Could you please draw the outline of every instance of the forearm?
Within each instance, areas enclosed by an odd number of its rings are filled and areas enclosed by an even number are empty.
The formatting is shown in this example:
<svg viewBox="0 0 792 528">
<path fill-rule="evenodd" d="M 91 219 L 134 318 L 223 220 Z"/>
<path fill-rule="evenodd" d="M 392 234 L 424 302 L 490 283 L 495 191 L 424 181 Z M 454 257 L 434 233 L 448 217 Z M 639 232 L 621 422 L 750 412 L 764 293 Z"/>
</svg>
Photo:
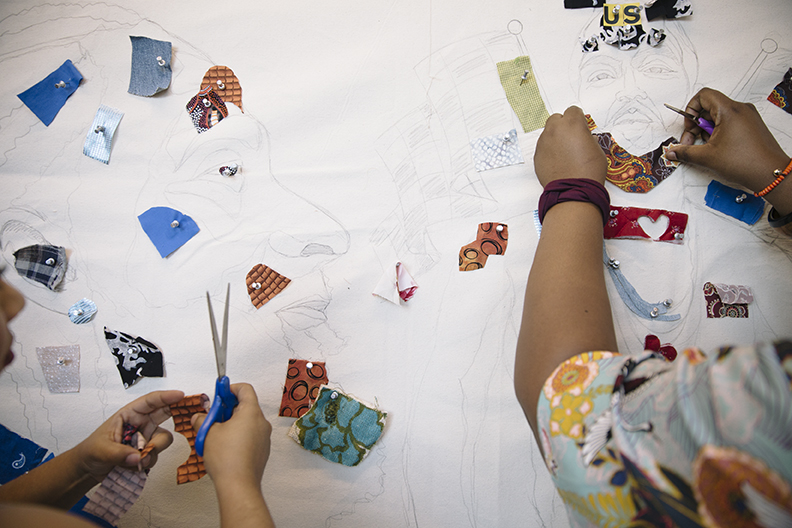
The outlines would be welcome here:
<svg viewBox="0 0 792 528">
<path fill-rule="evenodd" d="M 221 526 L 225 528 L 271 528 L 275 526 L 264 499 L 259 486 L 233 481 L 215 482 L 219 504 L 221 521 Z"/>
<path fill-rule="evenodd" d="M 616 340 L 605 282 L 602 260 L 603 229 L 600 211 L 594 204 L 582 202 L 565 202 L 552 207 L 544 217 L 543 229 L 527 284 L 522 320 L 515 361 L 515 389 L 531 426 L 535 430 L 537 401 L 544 381 L 561 362 L 579 353 L 591 350 L 616 350 Z"/>
<path fill-rule="evenodd" d="M 27 473 L 0 487 L 0 502 L 27 503 L 46 505 L 63 509 L 69 509 L 92 488 L 100 482 L 90 475 L 82 465 L 75 449 L 71 449 Z"/>
</svg>

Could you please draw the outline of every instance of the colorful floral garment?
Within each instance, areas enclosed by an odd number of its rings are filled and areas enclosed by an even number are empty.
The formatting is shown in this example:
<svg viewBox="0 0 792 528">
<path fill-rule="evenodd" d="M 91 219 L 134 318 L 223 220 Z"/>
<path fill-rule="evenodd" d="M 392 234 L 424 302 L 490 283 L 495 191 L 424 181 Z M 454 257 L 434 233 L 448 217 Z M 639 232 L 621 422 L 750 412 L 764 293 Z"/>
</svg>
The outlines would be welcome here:
<svg viewBox="0 0 792 528">
<path fill-rule="evenodd" d="M 538 405 L 538 422 L 545 461 L 565 504 L 572 526 L 678 526 L 683 527 L 788 526 L 792 519 L 792 341 L 748 347 L 724 347 L 708 358 L 698 349 L 687 349 L 672 363 L 649 351 L 633 358 L 609 352 L 589 352 L 573 357 L 561 364 L 546 381 Z"/>
</svg>

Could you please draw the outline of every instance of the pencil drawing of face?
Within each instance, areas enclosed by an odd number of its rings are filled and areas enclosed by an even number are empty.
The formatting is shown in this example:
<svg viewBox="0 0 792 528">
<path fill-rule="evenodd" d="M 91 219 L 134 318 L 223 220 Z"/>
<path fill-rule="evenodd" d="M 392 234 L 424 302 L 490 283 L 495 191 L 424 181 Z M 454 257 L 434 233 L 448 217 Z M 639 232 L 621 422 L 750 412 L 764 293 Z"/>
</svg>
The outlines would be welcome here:
<svg viewBox="0 0 792 528">
<path fill-rule="evenodd" d="M 684 107 L 692 94 L 697 72 L 697 60 L 692 45 L 684 32 L 681 21 L 669 21 L 662 24 L 651 24 L 656 27 L 664 27 L 667 36 L 664 42 L 655 47 L 644 44 L 630 50 L 620 50 L 616 46 L 601 44 L 598 51 L 583 53 L 577 50 L 579 65 L 572 70 L 577 72 L 577 91 L 580 104 L 584 111 L 591 114 L 601 131 L 612 133 L 617 142 L 632 154 L 639 155 L 652 150 L 672 134 L 672 123 L 678 122 L 677 116 L 663 107 L 663 103 Z M 594 33 L 594 25 L 589 25 L 583 34 Z"/>
</svg>

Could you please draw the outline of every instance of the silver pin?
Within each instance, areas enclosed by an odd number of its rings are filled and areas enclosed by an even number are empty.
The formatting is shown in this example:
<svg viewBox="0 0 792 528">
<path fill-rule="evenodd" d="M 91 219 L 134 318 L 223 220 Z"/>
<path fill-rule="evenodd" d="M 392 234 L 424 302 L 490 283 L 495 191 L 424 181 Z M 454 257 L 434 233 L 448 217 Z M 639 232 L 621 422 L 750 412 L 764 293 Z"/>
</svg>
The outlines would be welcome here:
<svg viewBox="0 0 792 528">
<path fill-rule="evenodd" d="M 173 228 L 175 228 L 179 227 L 180 224 L 178 220 L 173 220 L 170 225 Z"/>
<path fill-rule="evenodd" d="M 678 240 L 683 240 L 684 238 L 684 234 L 682 233 L 675 233 L 674 236 L 675 239 Z"/>
<path fill-rule="evenodd" d="M 503 142 L 506 143 L 512 142 L 511 141 L 511 137 L 509 136 L 504 136 L 503 138 Z"/>
<path fill-rule="evenodd" d="M 520 85 L 521 87 L 526 80 L 527 82 L 527 80 L 529 76 L 529 71 L 527 70 L 525 70 L 523 76 L 522 74 L 521 79 Z"/>
<path fill-rule="evenodd" d="M 744 193 L 735 198 L 735 202 L 738 203 L 742 203 L 747 197 L 748 196 Z"/>
<path fill-rule="evenodd" d="M 55 84 L 56 89 L 57 88 L 64 88 L 66 87 L 66 83 L 63 81 L 61 81 Z"/>
<path fill-rule="evenodd" d="M 212 105 L 211 104 L 209 100 L 210 99 L 205 98 L 202 101 L 203 105 L 207 108 L 208 108 Z"/>
<path fill-rule="evenodd" d="M 657 307 L 653 307 L 649 315 L 653 318 L 657 318 L 659 315 L 659 310 Z"/>
<path fill-rule="evenodd" d="M 620 263 L 619 261 L 612 258 L 610 259 L 609 260 L 609 266 L 614 269 L 618 269 L 620 265 Z"/>
<path fill-rule="evenodd" d="M 306 364 L 306 368 L 308 369 L 312 369 L 313 367 L 313 363 L 309 362 Z"/>
<path fill-rule="evenodd" d="M 496 231 L 500 233 L 501 232 L 503 231 L 504 227 L 503 225 L 499 225 L 496 227 Z"/>
<path fill-rule="evenodd" d="M 333 391 L 330 396 L 330 398 L 334 400 L 338 398 L 338 393 L 335 391 Z"/>
<path fill-rule="evenodd" d="M 218 79 L 217 81 L 217 85 L 219 90 L 223 90 L 225 89 L 225 85 L 222 81 Z"/>
<path fill-rule="evenodd" d="M 65 365 L 66 361 L 65 362 L 65 358 L 61 357 L 58 357 L 55 364 L 62 365 L 60 366 Z"/>
<path fill-rule="evenodd" d="M 104 133 L 105 129 L 105 127 L 101 125 L 99 125 L 95 128 L 94 132 L 98 134 L 99 133 Z"/>
<path fill-rule="evenodd" d="M 78 309 L 74 312 L 76 316 L 82 316 L 84 312 L 83 311 L 82 309 Z"/>
<path fill-rule="evenodd" d="M 667 307 L 670 307 L 673 302 L 673 300 L 669 298 L 663 301 L 663 305 Z"/>
<path fill-rule="evenodd" d="M 612 12 L 615 14 L 619 13 L 620 9 L 620 4 L 619 6 L 618 4 L 613 7 Z"/>
<path fill-rule="evenodd" d="M 253 289 L 257 290 L 261 289 L 262 285 L 260 283 L 256 282 L 255 282 L 251 285 Z"/>
<path fill-rule="evenodd" d="M 166 61 L 160 56 L 156 56 L 158 57 L 156 59 L 159 66 L 164 66 L 166 65 Z"/>
<path fill-rule="evenodd" d="M 45 264 L 51 266 L 55 265 L 56 262 L 54 258 L 48 258 L 47 260 L 46 258 Z"/>
<path fill-rule="evenodd" d="M 610 211 L 610 217 L 615 218 L 618 214 L 619 213 L 618 210 L 614 209 Z"/>
<path fill-rule="evenodd" d="M 223 176 L 228 177 L 234 176 L 238 172 L 239 167 L 236 163 L 232 163 L 219 169 L 219 171 Z"/>
</svg>

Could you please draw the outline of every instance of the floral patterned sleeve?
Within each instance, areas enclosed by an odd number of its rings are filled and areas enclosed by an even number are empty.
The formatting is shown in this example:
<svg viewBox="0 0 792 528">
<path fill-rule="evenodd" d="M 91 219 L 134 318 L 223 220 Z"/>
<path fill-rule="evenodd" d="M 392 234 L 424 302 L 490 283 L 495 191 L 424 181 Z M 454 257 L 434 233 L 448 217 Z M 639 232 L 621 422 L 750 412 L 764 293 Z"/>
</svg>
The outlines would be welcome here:
<svg viewBox="0 0 792 528">
<path fill-rule="evenodd" d="M 560 364 L 545 382 L 538 406 L 538 427 L 545 461 L 562 498 L 573 526 L 781 526 L 792 521 L 792 342 L 783 342 L 745 347 L 725 347 L 706 357 L 699 349 L 686 349 L 673 363 L 650 351 L 632 357 L 611 352 L 586 352 Z"/>
</svg>

